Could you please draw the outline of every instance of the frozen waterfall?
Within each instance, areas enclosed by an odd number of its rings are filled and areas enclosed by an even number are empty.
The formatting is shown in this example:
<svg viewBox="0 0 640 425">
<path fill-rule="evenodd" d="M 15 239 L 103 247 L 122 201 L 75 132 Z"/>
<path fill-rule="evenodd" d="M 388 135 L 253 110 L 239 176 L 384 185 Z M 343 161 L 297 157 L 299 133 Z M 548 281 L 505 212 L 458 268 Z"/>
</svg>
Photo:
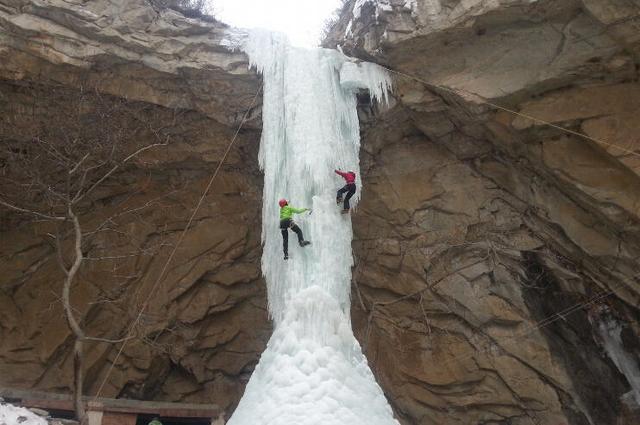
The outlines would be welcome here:
<svg viewBox="0 0 640 425">
<path fill-rule="evenodd" d="M 354 62 L 337 51 L 325 49 L 303 49 L 289 46 L 284 36 L 256 30 L 242 46 L 264 79 L 263 128 L 259 157 L 264 176 L 262 269 L 268 285 L 269 310 L 275 325 L 274 332 L 248 384 L 238 407 L 228 423 L 232 425 L 264 425 L 397 424 L 385 396 L 376 382 L 351 328 L 349 292 L 353 260 L 351 249 L 352 231 L 350 215 L 341 215 L 335 201 L 336 190 L 345 183 L 332 171 L 337 168 L 356 172 L 359 191 L 362 187 L 359 169 L 359 129 L 356 90 L 368 89 L 373 100 L 385 101 L 391 80 L 384 70 L 373 64 Z M 304 214 L 293 217 L 313 245 L 301 249 L 290 236 L 290 259 L 284 262 L 278 216 L 278 201 L 285 197 L 292 206 L 313 208 L 312 215 Z M 352 205 L 358 202 L 355 194 Z"/>
</svg>

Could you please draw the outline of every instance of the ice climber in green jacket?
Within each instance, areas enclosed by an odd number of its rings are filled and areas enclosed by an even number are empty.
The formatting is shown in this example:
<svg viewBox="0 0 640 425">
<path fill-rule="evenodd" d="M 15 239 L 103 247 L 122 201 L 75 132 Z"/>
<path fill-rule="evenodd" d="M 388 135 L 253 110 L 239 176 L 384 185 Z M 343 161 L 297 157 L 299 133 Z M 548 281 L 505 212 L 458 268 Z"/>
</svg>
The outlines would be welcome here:
<svg viewBox="0 0 640 425">
<path fill-rule="evenodd" d="M 300 246 L 304 247 L 310 244 L 310 241 L 305 241 L 301 229 L 296 225 L 292 219 L 293 214 L 298 214 L 311 210 L 307 208 L 303 208 L 299 209 L 289 206 L 286 199 L 279 199 L 280 213 L 280 227 L 283 239 L 284 260 L 288 260 L 288 230 L 289 228 L 294 231 L 297 235 Z"/>
</svg>

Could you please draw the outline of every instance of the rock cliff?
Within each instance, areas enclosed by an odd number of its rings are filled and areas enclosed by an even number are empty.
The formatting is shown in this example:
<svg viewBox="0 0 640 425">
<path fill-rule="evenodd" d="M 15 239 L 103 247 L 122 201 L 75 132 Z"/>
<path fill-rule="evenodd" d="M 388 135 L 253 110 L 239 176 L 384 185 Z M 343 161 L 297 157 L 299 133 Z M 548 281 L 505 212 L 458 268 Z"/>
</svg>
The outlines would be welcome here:
<svg viewBox="0 0 640 425">
<path fill-rule="evenodd" d="M 248 69 L 246 57 L 225 47 L 228 28 L 220 23 L 186 18 L 174 10 L 155 7 L 145 0 L 63 1 L 1 0 L 0 7 L 0 133 L 3 200 L 46 212 L 49 193 L 30 195 L 33 187 L 44 184 L 57 189 L 64 180 L 52 170 L 33 166 L 38 156 L 73 158 L 76 141 L 97 144 L 87 162 L 101 153 L 101 143 L 128 154 L 141 147 L 158 145 L 122 165 L 80 205 L 80 224 L 86 240 L 81 249 L 86 259 L 71 290 L 71 301 L 88 336 L 115 339 L 131 336 L 102 389 L 102 396 L 217 403 L 225 409 L 238 402 L 247 378 L 270 334 L 264 285 L 259 272 L 261 183 L 256 157 L 259 134 L 259 96 L 251 106 L 260 86 L 259 78 Z M 58 264 L 53 236 L 61 232 L 67 262 L 70 255 L 68 230 L 4 207 L 1 211 L 0 286 L 0 386 L 68 392 L 72 382 L 72 336 L 65 320 L 60 299 L 64 274 Z M 86 394 L 96 394 L 122 344 L 91 342 L 86 346 Z M 245 114 L 248 119 L 162 281 L 156 286 L 157 276 Z M 145 302 L 149 305 L 136 321 Z"/>
<path fill-rule="evenodd" d="M 610 350 L 606 334 L 617 334 L 617 347 L 638 370 L 638 334 L 640 188 L 637 113 L 640 3 L 621 1 L 436 1 L 348 1 L 325 44 L 390 68 L 396 77 L 395 101 L 383 111 L 363 111 L 363 168 L 368 170 L 362 201 L 355 219 L 358 239 L 354 244 L 359 260 L 354 279 L 354 323 L 379 379 L 404 423 L 604 424 L 637 423 L 637 379 Z M 603 331 L 606 322 L 615 321 L 615 330 Z"/>
<path fill-rule="evenodd" d="M 355 330 L 378 379 L 403 424 L 638 424 L 639 304 L 640 291 L 640 173 L 639 99 L 640 4 L 634 0 L 349 0 L 325 43 L 346 53 L 390 67 L 395 77 L 395 96 L 386 107 L 372 107 L 364 94 L 361 99 L 363 199 L 353 217 L 356 237 L 352 316 Z M 83 251 L 88 259 L 71 294 L 89 335 L 105 338 L 123 338 L 147 298 L 151 301 L 108 379 L 102 395 L 190 402 L 216 402 L 229 412 L 239 400 L 244 383 L 270 335 L 264 287 L 259 271 L 261 178 L 256 162 L 260 109 L 251 106 L 260 81 L 247 67 L 246 57 L 227 49 L 229 29 L 220 23 L 191 19 L 143 0 L 0 0 L 0 140 L 3 144 L 1 194 L 46 213 L 48 198 L 32 198 L 26 181 L 12 180 L 11 165 L 71 118 L 102 124 L 73 132 L 77 138 L 96 138 L 95 131 L 121 133 L 127 150 L 164 142 L 120 169 L 83 206 L 80 221 L 88 234 L 108 222 L 110 232 L 93 236 Z M 71 385 L 72 339 L 59 302 L 63 276 L 51 238 L 57 231 L 50 223 L 2 207 L 0 255 L 0 386 L 67 391 Z M 152 291 L 156 277 L 247 110 L 247 122 L 164 280 Z M 93 342 L 87 349 L 87 394 L 97 391 L 121 345 Z"/>
</svg>

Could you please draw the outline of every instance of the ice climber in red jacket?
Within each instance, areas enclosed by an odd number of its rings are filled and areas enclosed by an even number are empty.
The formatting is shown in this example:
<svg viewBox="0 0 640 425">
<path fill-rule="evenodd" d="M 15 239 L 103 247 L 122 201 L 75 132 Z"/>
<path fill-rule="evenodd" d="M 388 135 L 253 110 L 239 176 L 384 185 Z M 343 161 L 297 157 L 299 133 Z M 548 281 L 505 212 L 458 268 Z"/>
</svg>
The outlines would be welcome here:
<svg viewBox="0 0 640 425">
<path fill-rule="evenodd" d="M 355 194 L 356 190 L 356 183 L 355 185 L 356 174 L 351 171 L 343 172 L 339 170 L 334 170 L 336 174 L 341 176 L 346 180 L 346 185 L 337 191 L 336 203 L 339 204 L 343 201 L 343 194 L 346 193 L 346 197 L 344 199 L 344 204 L 343 213 L 348 213 L 350 208 L 349 201 L 351 197 Z"/>
</svg>

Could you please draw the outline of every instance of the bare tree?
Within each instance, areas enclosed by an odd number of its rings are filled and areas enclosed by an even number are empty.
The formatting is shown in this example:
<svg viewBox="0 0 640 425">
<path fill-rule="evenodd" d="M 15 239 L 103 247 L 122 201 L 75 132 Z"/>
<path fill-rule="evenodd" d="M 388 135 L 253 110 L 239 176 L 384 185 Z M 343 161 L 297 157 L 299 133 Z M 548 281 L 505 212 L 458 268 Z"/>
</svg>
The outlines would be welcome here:
<svg viewBox="0 0 640 425">
<path fill-rule="evenodd" d="M 117 218 L 132 212 L 132 208 L 124 209 L 110 208 L 110 213 L 97 225 L 90 229 L 83 228 L 82 217 L 99 209 L 109 185 L 115 177 L 134 173 L 134 164 L 150 151 L 168 145 L 170 138 L 164 127 L 154 128 L 147 105 L 88 91 L 72 91 L 59 86 L 42 84 L 15 88 L 15 103 L 21 125 L 16 127 L 9 116 L 0 119 L 0 205 L 15 214 L 7 214 L 2 220 L 18 222 L 27 219 L 49 223 L 54 230 L 49 235 L 55 248 L 57 262 L 63 273 L 61 300 L 66 320 L 74 338 L 73 358 L 74 376 L 74 406 L 78 420 L 82 423 L 87 421 L 82 399 L 84 380 L 83 371 L 84 345 L 88 340 L 100 343 L 116 343 L 135 336 L 119 335 L 108 338 L 87 335 L 83 326 L 83 314 L 72 305 L 71 294 L 79 273 L 87 261 L 112 261 L 153 253 L 137 248 L 126 254 L 109 253 L 109 246 L 101 246 L 96 257 L 88 256 L 94 241 L 104 232 L 117 232 Z M 149 207 L 148 203 L 134 210 Z"/>
</svg>

